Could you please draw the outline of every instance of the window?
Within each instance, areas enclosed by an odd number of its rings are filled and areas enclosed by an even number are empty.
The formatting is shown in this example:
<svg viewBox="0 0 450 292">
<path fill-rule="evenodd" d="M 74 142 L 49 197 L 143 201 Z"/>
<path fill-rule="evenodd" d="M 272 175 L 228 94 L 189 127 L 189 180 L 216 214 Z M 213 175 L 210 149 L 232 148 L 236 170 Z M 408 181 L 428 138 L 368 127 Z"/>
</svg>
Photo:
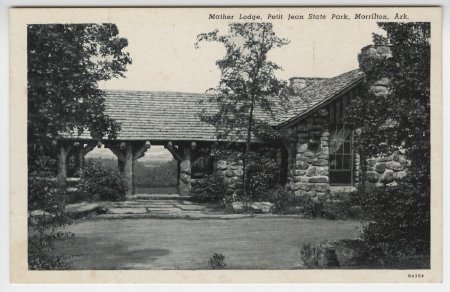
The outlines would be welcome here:
<svg viewBox="0 0 450 292">
<path fill-rule="evenodd" d="M 338 100 L 330 105 L 330 157 L 329 162 L 330 184 L 335 185 L 352 185 L 353 177 L 353 131 L 345 128 L 343 124 L 344 110 L 349 100 L 345 97 Z"/>
</svg>

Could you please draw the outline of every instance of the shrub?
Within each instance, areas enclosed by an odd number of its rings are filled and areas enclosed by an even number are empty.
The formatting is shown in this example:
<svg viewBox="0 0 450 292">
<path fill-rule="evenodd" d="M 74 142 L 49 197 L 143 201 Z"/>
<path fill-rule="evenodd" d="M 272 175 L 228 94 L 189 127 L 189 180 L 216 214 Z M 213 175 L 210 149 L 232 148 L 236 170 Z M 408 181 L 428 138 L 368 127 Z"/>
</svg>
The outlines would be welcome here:
<svg viewBox="0 0 450 292">
<path fill-rule="evenodd" d="M 247 173 L 248 175 L 248 188 L 250 197 L 252 201 L 266 201 L 270 200 L 271 194 L 278 186 L 279 179 L 280 175 L 280 171 L 279 167 L 274 159 L 271 159 L 264 156 L 257 156 L 259 157 L 254 157 L 249 161 Z"/>
<path fill-rule="evenodd" d="M 95 201 L 99 200 L 116 201 L 123 200 L 125 197 L 127 188 L 125 183 L 118 171 L 94 161 L 88 161 L 85 166 L 84 171 L 84 177 L 79 183 L 77 188 L 84 198 L 88 200 Z"/>
<path fill-rule="evenodd" d="M 211 175 L 207 175 L 202 179 L 198 180 L 193 184 L 192 188 L 192 192 L 196 201 L 203 202 L 222 202 L 226 197 L 226 193 L 227 187 L 222 177 L 215 174 Z"/>
<path fill-rule="evenodd" d="M 225 269 L 226 265 L 224 261 L 225 258 L 223 254 L 219 253 L 221 254 L 214 253 L 214 254 L 209 260 L 209 264 L 211 269 Z"/>
<path fill-rule="evenodd" d="M 428 255 L 430 251 L 430 206 L 429 193 L 424 193 L 418 190 L 413 184 L 400 182 L 397 187 L 388 187 L 378 188 L 361 194 L 362 208 L 364 215 L 370 222 L 363 229 L 362 238 L 369 247 L 374 251 L 378 251 L 380 257 L 393 258 L 400 258 L 423 254 Z"/>
<path fill-rule="evenodd" d="M 333 193 L 331 202 L 326 200 L 322 202 L 321 216 L 325 217 L 325 218 L 334 220 L 339 219 L 360 219 L 362 211 L 361 210 L 361 206 L 360 196 L 358 192 L 345 193 Z"/>
<path fill-rule="evenodd" d="M 288 209 L 292 204 L 294 200 L 294 196 L 283 187 L 280 186 L 275 189 L 269 192 L 269 196 L 268 201 L 274 204 L 274 212 L 276 213 L 280 213 L 284 214 L 287 213 Z"/>
<path fill-rule="evenodd" d="M 54 162 L 55 161 L 45 156 L 41 156 L 34 160 L 34 164 L 28 175 L 28 209 L 30 212 L 28 219 L 28 265 L 30 270 L 40 270 L 59 269 L 63 268 L 68 264 L 67 257 L 62 257 L 51 255 L 52 245 L 53 241 L 68 236 L 73 236 L 72 233 L 61 232 L 57 231 L 60 228 L 70 223 L 70 222 L 64 210 L 64 197 L 67 190 L 59 188 L 55 178 L 51 177 L 55 174 L 53 170 Z M 32 216 L 32 210 L 42 210 L 46 216 Z"/>
<path fill-rule="evenodd" d="M 74 234 L 69 232 L 55 232 L 54 230 L 46 228 L 38 231 L 28 238 L 28 268 L 31 270 L 57 270 L 64 269 L 68 266 L 70 257 L 68 256 L 57 256 L 51 254 L 53 248 L 53 244 L 54 240 L 61 240 L 70 237 L 74 237 Z"/>
<path fill-rule="evenodd" d="M 320 255 L 319 249 L 315 246 L 311 246 L 311 244 L 302 244 L 301 248 L 300 249 L 300 256 L 303 262 L 305 267 L 310 269 L 317 268 L 319 267 Z"/>
</svg>

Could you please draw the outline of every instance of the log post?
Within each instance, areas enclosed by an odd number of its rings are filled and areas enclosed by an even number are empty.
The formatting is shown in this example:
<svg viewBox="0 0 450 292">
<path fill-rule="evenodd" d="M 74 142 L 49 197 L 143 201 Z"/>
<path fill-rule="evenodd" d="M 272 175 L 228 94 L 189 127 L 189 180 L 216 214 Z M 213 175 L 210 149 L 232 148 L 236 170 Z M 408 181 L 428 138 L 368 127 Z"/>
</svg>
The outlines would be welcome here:
<svg viewBox="0 0 450 292">
<path fill-rule="evenodd" d="M 145 153 L 151 146 L 150 141 L 142 142 L 132 142 L 123 142 L 109 143 L 105 146 L 108 148 L 115 154 L 118 159 L 118 165 L 119 171 L 126 184 L 127 188 L 126 196 L 134 195 L 135 191 L 134 182 L 134 161 L 141 157 L 145 155 Z"/>
<path fill-rule="evenodd" d="M 180 195 L 190 195 L 191 191 L 191 147 L 184 147 L 183 150 L 182 154 L 182 158 L 180 162 L 179 183 L 179 189 Z"/>
<path fill-rule="evenodd" d="M 58 144 L 58 151 L 57 156 L 58 160 L 57 171 L 57 179 L 59 186 L 63 189 L 65 189 L 66 185 L 67 173 L 67 162 L 66 164 L 67 157 L 71 149 L 71 146 L 65 143 L 61 142 L 59 143 Z"/>
<path fill-rule="evenodd" d="M 128 142 L 124 150 L 123 172 L 125 181 L 127 186 L 127 190 L 126 195 L 133 195 L 134 193 L 134 167 L 133 152 L 133 148 L 131 144 L 129 143 Z"/>
</svg>

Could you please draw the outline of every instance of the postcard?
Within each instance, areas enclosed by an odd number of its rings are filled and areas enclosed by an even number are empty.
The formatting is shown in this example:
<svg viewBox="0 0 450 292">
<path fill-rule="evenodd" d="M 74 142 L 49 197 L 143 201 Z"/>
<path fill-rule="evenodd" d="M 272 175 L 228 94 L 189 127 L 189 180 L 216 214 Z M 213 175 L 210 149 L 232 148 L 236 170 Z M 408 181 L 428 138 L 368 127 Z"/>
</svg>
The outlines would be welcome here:
<svg viewBox="0 0 450 292">
<path fill-rule="evenodd" d="M 15 283 L 422 283 L 442 282 L 442 9 L 438 7 L 155 7 L 151 8 L 15 8 L 10 10 L 10 33 L 11 281 Z"/>
</svg>

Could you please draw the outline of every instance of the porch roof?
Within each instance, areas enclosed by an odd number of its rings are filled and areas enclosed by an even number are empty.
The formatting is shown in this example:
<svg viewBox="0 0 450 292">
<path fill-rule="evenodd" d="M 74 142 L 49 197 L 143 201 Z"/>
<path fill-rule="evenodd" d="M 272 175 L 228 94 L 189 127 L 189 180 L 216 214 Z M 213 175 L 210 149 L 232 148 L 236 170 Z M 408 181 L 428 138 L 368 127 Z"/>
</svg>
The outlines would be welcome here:
<svg viewBox="0 0 450 292">
<path fill-rule="evenodd" d="M 210 112 L 215 110 L 214 105 L 208 102 L 206 94 L 173 92 L 126 91 L 117 90 L 107 90 L 105 96 L 107 114 L 121 124 L 121 130 L 118 135 L 117 140 L 148 140 L 171 141 L 216 141 L 216 132 L 213 126 L 200 120 L 199 114 L 203 109 Z M 354 70 L 335 77 L 316 81 L 290 98 L 289 110 L 287 112 L 278 107 L 275 119 L 267 117 L 272 125 L 278 127 L 299 119 L 307 113 L 318 109 L 324 103 L 363 78 L 363 73 L 358 70 Z M 61 135 L 65 139 L 92 139 L 87 130 L 82 135 L 72 134 Z M 242 143 L 245 139 L 235 139 L 234 140 Z M 261 113 L 256 113 L 261 117 Z"/>
</svg>

